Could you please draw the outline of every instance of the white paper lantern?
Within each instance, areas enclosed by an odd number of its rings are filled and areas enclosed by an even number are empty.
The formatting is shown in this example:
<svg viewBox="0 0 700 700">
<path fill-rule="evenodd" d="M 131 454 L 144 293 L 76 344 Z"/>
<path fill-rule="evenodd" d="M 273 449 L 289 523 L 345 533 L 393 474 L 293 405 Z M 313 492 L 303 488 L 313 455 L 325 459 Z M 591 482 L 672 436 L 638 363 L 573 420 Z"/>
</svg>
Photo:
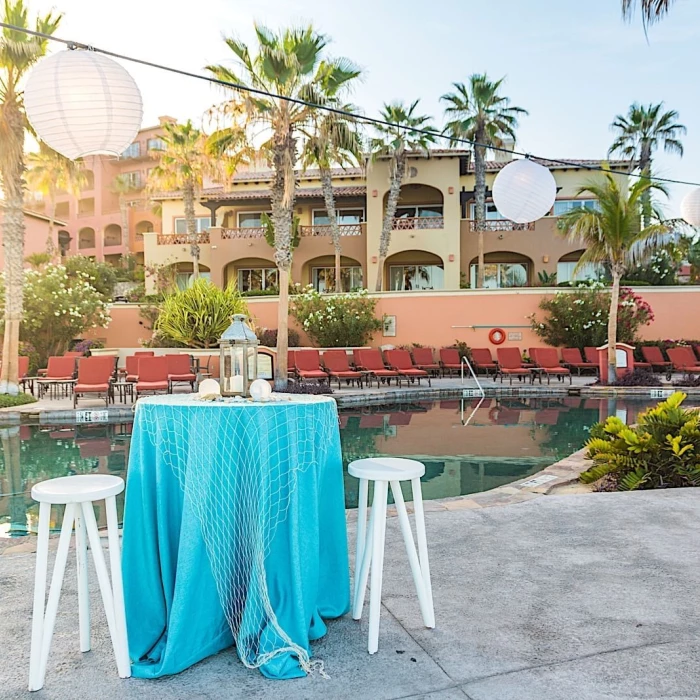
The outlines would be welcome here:
<svg viewBox="0 0 700 700">
<path fill-rule="evenodd" d="M 512 161 L 501 170 L 495 179 L 493 186 L 493 200 L 498 211 L 506 218 L 517 223 L 527 223 L 535 221 L 546 215 L 553 205 L 556 197 L 556 183 L 550 171 L 545 167 L 526 158 Z"/>
<path fill-rule="evenodd" d="M 29 120 L 42 141 L 55 150 L 72 160 L 89 155 L 98 154 L 119 155 L 130 145 L 141 127 L 143 109 L 140 91 L 131 75 L 119 64 L 102 54 L 87 50 L 67 50 L 42 59 L 31 71 L 24 92 L 25 107 Z"/>
<path fill-rule="evenodd" d="M 268 381 L 263 379 L 256 379 L 251 383 L 250 390 L 250 396 L 255 401 L 264 401 L 270 398 L 272 391 L 271 387 Z"/>
<path fill-rule="evenodd" d="M 696 227 L 700 226 L 700 188 L 697 188 L 686 194 L 681 203 L 681 217 L 689 224 Z"/>
<path fill-rule="evenodd" d="M 208 378 L 201 381 L 199 385 L 199 396 L 221 396 L 221 391 L 219 383 L 215 379 Z"/>
</svg>

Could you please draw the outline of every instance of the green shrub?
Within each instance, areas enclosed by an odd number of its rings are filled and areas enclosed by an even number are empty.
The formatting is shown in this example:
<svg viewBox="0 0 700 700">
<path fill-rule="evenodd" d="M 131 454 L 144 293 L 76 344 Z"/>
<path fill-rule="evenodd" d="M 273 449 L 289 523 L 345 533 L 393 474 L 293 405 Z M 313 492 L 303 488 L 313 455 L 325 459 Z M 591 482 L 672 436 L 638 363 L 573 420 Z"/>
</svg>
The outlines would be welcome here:
<svg viewBox="0 0 700 700">
<path fill-rule="evenodd" d="M 172 341 L 180 346 L 195 348 L 207 348 L 216 346 L 221 336 L 231 323 L 233 315 L 237 313 L 247 314 L 247 305 L 233 285 L 223 290 L 208 280 L 199 278 L 185 289 L 166 296 L 159 308 L 159 312 L 154 327 L 155 336 L 154 343 L 158 337 L 164 342 Z"/>
<path fill-rule="evenodd" d="M 311 339 L 321 347 L 353 347 L 366 345 L 371 339 L 374 333 L 381 329 L 382 323 L 375 315 L 376 300 L 369 298 L 366 290 L 338 295 L 322 294 L 312 289 L 308 289 L 291 300 L 291 313 L 297 319 Z"/>
<path fill-rule="evenodd" d="M 591 429 L 591 437 L 586 445 L 588 457 L 594 461 L 594 466 L 581 474 L 580 478 L 583 483 L 591 483 L 605 478 L 604 489 L 628 490 L 696 486 L 700 485 L 700 409 L 686 409 L 681 406 L 687 395 L 677 391 L 666 400 L 639 416 L 637 426 L 627 426 L 617 417 L 611 416 L 602 424 L 598 424 Z"/>
<path fill-rule="evenodd" d="M 269 329 L 263 328 L 256 332 L 260 345 L 272 348 L 276 348 L 277 342 L 277 329 Z M 290 328 L 288 331 L 288 347 L 299 347 L 300 343 L 299 333 L 295 330 Z"/>
<path fill-rule="evenodd" d="M 0 394 L 0 408 L 6 408 L 24 405 L 36 402 L 37 399 L 30 394 L 24 393 L 20 393 L 17 395 Z"/>
</svg>

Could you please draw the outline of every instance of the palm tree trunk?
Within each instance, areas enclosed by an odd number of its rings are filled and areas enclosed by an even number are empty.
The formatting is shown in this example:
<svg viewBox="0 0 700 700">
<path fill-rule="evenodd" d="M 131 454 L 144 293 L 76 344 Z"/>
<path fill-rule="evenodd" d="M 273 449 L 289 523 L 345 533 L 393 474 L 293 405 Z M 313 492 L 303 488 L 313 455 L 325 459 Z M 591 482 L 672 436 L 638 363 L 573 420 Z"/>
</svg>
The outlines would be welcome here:
<svg viewBox="0 0 700 700">
<path fill-rule="evenodd" d="M 641 194 L 642 223 L 642 227 L 646 228 L 651 225 L 652 214 L 651 191 L 647 190 Z M 651 156 L 650 149 L 648 144 L 643 144 L 640 156 L 640 172 L 647 177 L 651 175 Z"/>
<path fill-rule="evenodd" d="M 127 201 L 122 199 L 120 202 L 121 224 L 122 232 L 122 244 L 126 243 L 127 247 L 129 244 L 129 209 Z"/>
<path fill-rule="evenodd" d="M 335 289 L 336 293 L 342 292 L 341 279 L 341 252 L 342 252 L 340 231 L 337 219 L 333 189 L 331 172 L 329 168 L 320 167 L 320 177 L 325 204 L 327 212 L 335 256 Z"/>
<path fill-rule="evenodd" d="M 185 212 L 187 230 L 190 241 L 190 248 L 193 264 L 193 280 L 199 279 L 199 263 L 200 249 L 198 244 L 194 206 L 194 185 L 192 181 L 188 181 L 183 189 L 184 206 Z"/>
<path fill-rule="evenodd" d="M 485 267 L 484 258 L 484 237 L 485 203 L 486 186 L 485 179 L 485 153 L 486 149 L 477 145 L 474 150 L 475 156 L 475 226 L 478 236 L 477 247 L 477 288 L 483 288 L 484 284 Z M 476 136 L 476 141 L 481 144 L 484 138 L 483 132 L 479 130 Z"/>
<path fill-rule="evenodd" d="M 53 232 L 55 225 L 55 221 L 56 215 L 55 211 L 56 207 L 54 197 L 51 193 L 49 196 L 49 227 L 46 244 L 46 251 L 50 258 L 50 262 L 56 262 L 56 255 L 57 251 L 53 241 Z"/>
<path fill-rule="evenodd" d="M 622 271 L 618 265 L 612 265 L 612 285 L 610 303 L 608 326 L 608 383 L 613 383 L 617 378 L 616 346 L 617 342 L 618 307 L 620 290 L 620 283 Z"/>
<path fill-rule="evenodd" d="M 401 186 L 405 175 L 406 159 L 405 153 L 399 153 L 392 158 L 392 162 L 390 166 L 391 173 L 390 186 L 385 213 L 383 220 L 379 251 L 376 290 L 378 292 L 382 291 L 383 285 L 383 275 L 385 262 L 388 254 L 394 222 L 394 218 L 400 196 Z"/>
<path fill-rule="evenodd" d="M 20 441 L 19 426 L 0 429 L 0 439 L 2 443 L 2 450 L 10 502 L 10 523 L 9 536 L 24 536 L 28 534 L 25 504 L 25 488 L 23 483 L 20 460 L 21 443 Z"/>
</svg>

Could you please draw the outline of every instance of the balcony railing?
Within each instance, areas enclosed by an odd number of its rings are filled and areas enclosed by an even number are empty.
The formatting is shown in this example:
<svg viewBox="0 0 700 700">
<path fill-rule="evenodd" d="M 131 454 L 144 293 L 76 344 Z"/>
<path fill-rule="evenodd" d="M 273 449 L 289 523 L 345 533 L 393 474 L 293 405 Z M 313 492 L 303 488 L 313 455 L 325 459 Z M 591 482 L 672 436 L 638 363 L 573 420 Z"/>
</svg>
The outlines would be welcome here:
<svg viewBox="0 0 700 700">
<path fill-rule="evenodd" d="M 440 216 L 431 216 L 427 217 L 407 217 L 395 218 L 392 225 L 393 230 L 416 230 L 439 229 L 444 229 L 444 217 Z"/>
<path fill-rule="evenodd" d="M 157 238 L 157 245 L 182 245 L 189 244 L 192 242 L 189 234 L 159 234 Z M 197 234 L 197 238 L 196 243 L 201 244 L 206 244 L 210 243 L 209 231 L 205 231 Z"/>
<path fill-rule="evenodd" d="M 331 236 L 331 225 L 314 225 L 312 226 L 300 226 L 300 232 L 301 236 L 318 237 L 322 237 Z M 357 223 L 355 224 L 339 224 L 338 227 L 341 236 L 361 236 L 363 232 L 362 228 L 362 224 Z"/>
<path fill-rule="evenodd" d="M 526 230 L 531 231 L 535 229 L 535 222 L 531 222 L 523 224 L 504 219 L 491 219 L 482 222 L 482 230 L 487 232 L 502 231 L 521 231 Z M 476 221 L 470 220 L 469 225 L 470 231 L 477 232 Z"/>
<path fill-rule="evenodd" d="M 226 228 L 222 229 L 221 236 L 222 239 L 243 239 L 264 238 L 266 228 L 262 227 L 243 227 L 241 228 Z"/>
</svg>

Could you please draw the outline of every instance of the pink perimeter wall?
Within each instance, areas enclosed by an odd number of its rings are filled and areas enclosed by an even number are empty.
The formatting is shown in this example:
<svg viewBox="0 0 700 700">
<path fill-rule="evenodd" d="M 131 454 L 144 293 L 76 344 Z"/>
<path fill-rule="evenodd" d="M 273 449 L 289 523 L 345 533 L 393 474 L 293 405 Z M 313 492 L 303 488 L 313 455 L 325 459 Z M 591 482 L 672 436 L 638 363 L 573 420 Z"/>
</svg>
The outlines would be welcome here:
<svg viewBox="0 0 700 700">
<path fill-rule="evenodd" d="M 551 292 L 537 289 L 517 290 L 465 290 L 458 292 L 407 293 L 386 293 L 378 295 L 377 315 L 396 315 L 396 337 L 386 337 L 379 333 L 374 337 L 373 345 L 418 343 L 434 347 L 450 345 L 457 340 L 463 341 L 472 347 L 495 347 L 487 340 L 491 328 L 501 328 L 508 334 L 521 334 L 520 338 L 508 340 L 503 344 L 525 348 L 543 343 L 530 329 L 528 317 L 531 313 L 541 314 L 538 308 L 539 301 L 545 296 L 551 296 Z M 650 340 L 673 338 L 700 339 L 700 287 L 643 287 L 636 290 L 649 302 L 654 312 L 655 322 L 641 329 L 641 338 Z M 112 321 L 107 329 L 95 329 L 90 337 L 103 339 L 108 347 L 138 347 L 140 339 L 147 339 L 151 335 L 140 318 L 138 305 L 118 304 L 111 307 Z M 276 328 L 277 302 L 275 298 L 249 299 L 249 309 L 257 327 Z M 308 339 L 302 334 L 302 342 L 307 343 Z M 292 322 L 292 327 L 299 328 Z"/>
</svg>

